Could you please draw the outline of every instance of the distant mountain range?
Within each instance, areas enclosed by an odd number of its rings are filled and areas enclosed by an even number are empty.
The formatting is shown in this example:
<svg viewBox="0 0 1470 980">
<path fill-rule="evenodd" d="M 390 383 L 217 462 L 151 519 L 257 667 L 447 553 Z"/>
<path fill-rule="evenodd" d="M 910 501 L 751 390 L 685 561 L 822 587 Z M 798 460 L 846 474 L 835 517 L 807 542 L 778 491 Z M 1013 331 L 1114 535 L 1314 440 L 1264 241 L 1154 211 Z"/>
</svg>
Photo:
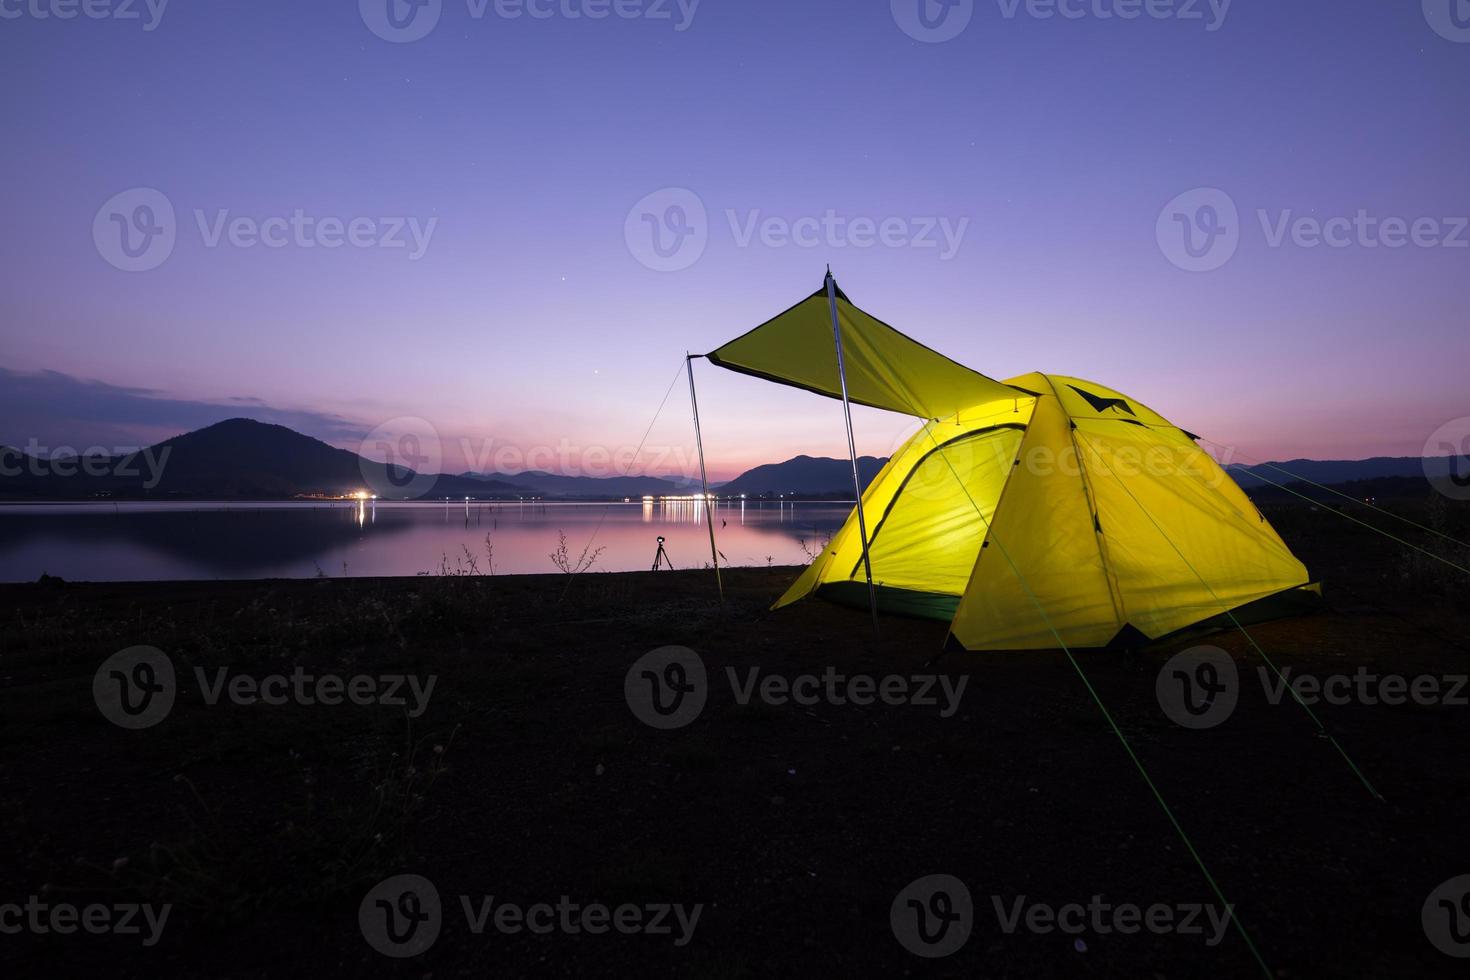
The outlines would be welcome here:
<svg viewBox="0 0 1470 980">
<path fill-rule="evenodd" d="M 375 462 L 281 426 L 234 418 L 124 456 L 74 458 L 69 461 L 39 459 L 0 446 L 0 499 L 86 499 L 100 497 L 156 499 L 223 498 L 283 499 L 306 495 L 342 496 L 366 491 L 387 499 L 465 497 L 480 499 L 514 499 L 525 496 L 601 500 L 650 495 L 679 495 L 697 491 L 697 483 L 685 480 L 642 476 L 595 478 L 530 471 L 513 475 L 419 474 L 410 469 Z M 1357 461 L 1295 460 L 1249 466 L 1234 464 L 1226 469 L 1248 491 L 1301 479 L 1329 485 L 1367 480 L 1398 479 L 1424 480 L 1426 471 L 1435 476 L 1449 473 L 1449 458 L 1381 457 Z M 782 462 L 757 466 L 725 484 L 711 486 L 721 495 L 826 497 L 852 499 L 851 466 L 849 460 L 801 455 Z M 888 460 L 866 456 L 859 459 L 859 474 L 865 486 Z"/>
<path fill-rule="evenodd" d="M 1448 474 L 1451 456 L 1426 458 L 1414 457 L 1377 457 L 1361 460 L 1319 460 L 1301 459 L 1252 465 L 1234 464 L 1227 466 L 1227 471 L 1243 488 L 1250 490 L 1275 484 L 1283 485 L 1298 481 L 1308 481 L 1326 485 L 1386 478 L 1439 478 Z"/>
<path fill-rule="evenodd" d="M 819 496 L 842 495 L 852 500 L 853 489 L 851 460 L 800 455 L 784 462 L 757 466 L 722 486 L 718 492 L 725 494 L 769 495 L 774 494 Z M 859 477 L 865 488 L 886 463 L 888 459 L 861 455 L 858 460 Z"/>
<path fill-rule="evenodd" d="M 285 498 L 308 494 L 343 495 L 367 491 L 391 499 L 396 488 L 424 486 L 423 496 L 514 496 L 528 493 L 521 486 L 443 476 L 421 479 L 410 469 L 375 462 L 280 426 L 244 419 L 232 419 L 170 439 L 129 455 L 76 457 L 69 460 L 37 459 L 10 448 L 0 449 L 0 496 L 69 499 L 109 496 L 132 498 Z"/>
</svg>

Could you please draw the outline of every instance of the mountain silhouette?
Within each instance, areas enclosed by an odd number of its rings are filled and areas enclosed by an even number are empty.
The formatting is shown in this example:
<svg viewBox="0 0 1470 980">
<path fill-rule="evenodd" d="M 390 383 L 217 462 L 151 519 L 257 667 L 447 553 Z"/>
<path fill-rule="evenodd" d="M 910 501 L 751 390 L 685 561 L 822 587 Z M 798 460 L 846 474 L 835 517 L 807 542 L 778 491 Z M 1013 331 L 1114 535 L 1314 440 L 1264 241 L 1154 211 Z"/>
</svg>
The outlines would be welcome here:
<svg viewBox="0 0 1470 980">
<path fill-rule="evenodd" d="M 169 439 L 142 451 L 122 456 L 74 458 L 68 462 L 33 458 L 13 448 L 0 447 L 0 499 L 87 499 L 106 496 L 133 499 L 281 499 L 314 494 L 333 496 L 369 491 L 387 499 L 462 497 L 509 499 L 528 496 L 615 500 L 630 496 L 686 494 L 697 490 L 697 481 L 646 476 L 596 478 L 529 471 L 511 477 L 435 474 L 419 479 L 412 469 L 376 462 L 278 425 L 238 417 Z M 1227 470 L 1245 490 L 1259 491 L 1305 479 L 1330 486 L 1365 480 L 1437 477 L 1449 473 L 1451 458 L 1377 457 L 1363 460 L 1292 460 L 1281 463 L 1227 466 Z M 852 498 L 851 463 L 845 458 L 800 456 L 754 467 L 724 485 L 710 484 L 721 495 L 785 495 Z M 859 475 L 865 487 L 888 460 L 865 455 L 859 459 Z"/>
<path fill-rule="evenodd" d="M 305 494 L 342 495 L 368 491 L 386 498 L 411 496 L 394 490 L 412 485 L 418 496 L 515 497 L 529 493 L 525 488 L 497 481 L 470 480 L 438 474 L 432 482 L 416 481 L 413 470 L 372 461 L 281 426 L 238 417 L 169 439 L 145 450 L 117 457 L 88 457 L 65 461 L 34 459 L 12 449 L 0 450 L 0 495 L 23 497 L 84 498 L 107 496 L 156 498 L 203 497 L 246 498 L 282 498 Z"/>
<path fill-rule="evenodd" d="M 844 495 L 850 500 L 853 492 L 851 460 L 800 455 L 783 462 L 758 466 L 745 472 L 719 489 L 720 494 L 772 495 L 776 494 L 821 496 Z M 858 459 L 859 476 L 865 488 L 887 462 L 886 458 L 863 456 Z"/>
</svg>

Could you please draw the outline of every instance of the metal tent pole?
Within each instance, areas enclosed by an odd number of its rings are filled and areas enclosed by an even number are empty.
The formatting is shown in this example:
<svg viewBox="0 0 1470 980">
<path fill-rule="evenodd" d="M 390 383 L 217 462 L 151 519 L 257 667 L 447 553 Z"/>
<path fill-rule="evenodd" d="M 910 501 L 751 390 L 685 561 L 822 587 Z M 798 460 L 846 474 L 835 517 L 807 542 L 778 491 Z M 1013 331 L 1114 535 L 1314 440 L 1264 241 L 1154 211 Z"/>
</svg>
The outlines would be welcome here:
<svg viewBox="0 0 1470 980">
<path fill-rule="evenodd" d="M 826 287 L 831 315 L 841 391 L 855 494 L 863 561 L 870 599 L 870 607 L 875 635 L 879 635 L 878 608 L 870 561 L 863 503 L 863 489 L 859 475 L 845 371 L 842 339 L 836 299 L 835 281 L 828 266 L 826 277 Z"/>
<path fill-rule="evenodd" d="M 692 367 L 693 356 L 686 351 L 686 368 L 690 390 L 697 449 L 699 458 L 703 501 L 711 548 L 712 562 L 716 577 L 720 603 L 722 610 L 724 601 L 722 580 L 713 526 L 713 514 L 707 480 L 705 461 L 702 445 L 702 437 Z"/>
</svg>

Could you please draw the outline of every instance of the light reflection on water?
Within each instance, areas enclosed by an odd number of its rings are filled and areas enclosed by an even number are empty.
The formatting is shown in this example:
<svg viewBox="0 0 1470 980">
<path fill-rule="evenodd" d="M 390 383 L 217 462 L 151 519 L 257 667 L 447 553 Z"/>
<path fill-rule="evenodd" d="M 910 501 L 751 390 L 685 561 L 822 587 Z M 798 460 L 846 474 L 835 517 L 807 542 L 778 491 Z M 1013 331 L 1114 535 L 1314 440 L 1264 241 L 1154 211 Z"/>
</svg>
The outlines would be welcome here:
<svg viewBox="0 0 1470 980">
<path fill-rule="evenodd" d="M 688 498 L 609 504 L 447 501 L 404 503 L 373 501 L 261 503 L 93 503 L 0 505 L 0 581 L 32 581 L 44 572 L 71 580 L 123 581 L 338 576 L 400 576 L 474 570 L 504 574 L 556 572 L 550 557 L 563 531 L 571 558 L 600 549 L 593 571 L 647 570 L 652 566 L 657 536 L 664 535 L 666 552 L 677 568 L 703 568 L 710 560 L 704 500 Z M 804 564 L 823 547 L 851 510 L 847 503 L 734 500 L 717 502 L 712 511 L 722 563 L 735 565 Z"/>
</svg>

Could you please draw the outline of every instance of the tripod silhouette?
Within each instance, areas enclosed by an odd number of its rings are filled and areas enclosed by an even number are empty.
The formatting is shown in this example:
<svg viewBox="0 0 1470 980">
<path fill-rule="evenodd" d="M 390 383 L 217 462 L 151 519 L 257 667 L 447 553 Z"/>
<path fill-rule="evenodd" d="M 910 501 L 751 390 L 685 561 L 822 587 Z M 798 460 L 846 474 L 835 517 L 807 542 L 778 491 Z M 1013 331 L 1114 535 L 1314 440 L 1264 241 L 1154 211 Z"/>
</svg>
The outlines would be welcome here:
<svg viewBox="0 0 1470 980">
<path fill-rule="evenodd" d="M 651 570 L 655 571 L 659 570 L 662 564 L 667 564 L 668 570 L 675 570 L 673 563 L 667 554 L 663 544 L 665 540 L 663 536 L 657 536 L 658 543 L 654 561 Z"/>
</svg>

